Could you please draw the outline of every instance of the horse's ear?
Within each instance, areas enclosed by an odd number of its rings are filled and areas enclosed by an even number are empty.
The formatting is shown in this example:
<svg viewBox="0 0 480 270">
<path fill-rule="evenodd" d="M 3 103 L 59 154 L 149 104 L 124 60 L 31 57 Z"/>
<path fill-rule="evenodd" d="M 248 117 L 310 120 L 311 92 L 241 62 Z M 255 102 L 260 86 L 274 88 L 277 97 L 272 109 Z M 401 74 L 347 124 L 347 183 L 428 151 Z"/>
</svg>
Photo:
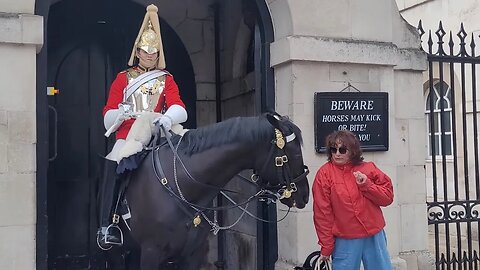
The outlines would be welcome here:
<svg viewBox="0 0 480 270">
<path fill-rule="evenodd" d="M 278 114 L 271 113 L 267 113 L 266 116 L 266 117 L 270 124 L 276 128 L 279 128 L 280 124 L 279 125 L 280 117 Z"/>
</svg>

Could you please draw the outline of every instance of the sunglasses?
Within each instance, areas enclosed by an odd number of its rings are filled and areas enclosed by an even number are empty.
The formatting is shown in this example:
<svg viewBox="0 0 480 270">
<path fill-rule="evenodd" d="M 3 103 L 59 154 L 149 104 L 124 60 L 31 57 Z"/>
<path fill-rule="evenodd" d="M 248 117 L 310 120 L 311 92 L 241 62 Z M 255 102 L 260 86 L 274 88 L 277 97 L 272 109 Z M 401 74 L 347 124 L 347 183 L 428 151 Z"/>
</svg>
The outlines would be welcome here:
<svg viewBox="0 0 480 270">
<path fill-rule="evenodd" d="M 340 154 L 344 154 L 346 153 L 348 149 L 347 148 L 342 146 L 343 147 L 338 148 L 334 147 L 330 147 L 330 153 L 335 154 L 337 153 L 337 150 Z"/>
</svg>

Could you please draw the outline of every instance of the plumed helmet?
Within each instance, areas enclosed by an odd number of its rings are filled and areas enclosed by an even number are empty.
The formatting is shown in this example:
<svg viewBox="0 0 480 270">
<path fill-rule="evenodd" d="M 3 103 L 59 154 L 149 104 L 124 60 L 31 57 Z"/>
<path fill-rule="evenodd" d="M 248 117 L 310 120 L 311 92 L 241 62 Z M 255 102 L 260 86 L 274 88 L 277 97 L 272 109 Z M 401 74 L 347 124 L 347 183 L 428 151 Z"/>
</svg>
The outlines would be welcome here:
<svg viewBox="0 0 480 270">
<path fill-rule="evenodd" d="M 157 53 L 160 49 L 160 41 L 159 36 L 152 28 L 152 24 L 150 23 L 148 27 L 142 34 L 140 40 L 138 44 L 138 48 L 139 48 L 150 54 Z"/>
<path fill-rule="evenodd" d="M 158 57 L 157 68 L 161 69 L 165 69 L 166 66 L 165 61 L 161 36 L 159 21 L 157 11 L 158 13 L 158 8 L 152 4 L 147 7 L 145 16 L 139 32 L 135 41 L 129 61 L 128 65 L 132 66 L 134 62 L 135 57 L 137 48 L 141 49 L 150 54 L 158 52 Z"/>
</svg>

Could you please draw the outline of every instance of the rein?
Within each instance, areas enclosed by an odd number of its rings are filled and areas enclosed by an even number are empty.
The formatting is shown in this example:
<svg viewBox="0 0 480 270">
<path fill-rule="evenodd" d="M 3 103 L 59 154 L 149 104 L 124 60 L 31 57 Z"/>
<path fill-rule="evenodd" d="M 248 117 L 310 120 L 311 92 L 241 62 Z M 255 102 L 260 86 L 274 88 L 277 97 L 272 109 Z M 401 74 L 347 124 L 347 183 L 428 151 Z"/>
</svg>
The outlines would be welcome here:
<svg viewBox="0 0 480 270">
<path fill-rule="evenodd" d="M 157 179 L 166 189 L 171 196 L 186 204 L 191 208 L 196 211 L 195 217 L 193 220 L 195 227 L 199 225 L 201 220 L 199 215 L 202 215 L 212 227 L 214 234 L 217 234 L 220 229 L 229 229 L 239 222 L 245 213 L 257 220 L 270 223 L 278 222 L 286 218 L 290 210 L 290 206 L 286 214 L 281 219 L 274 221 L 265 220 L 258 217 L 247 211 L 248 204 L 255 199 L 276 201 L 285 198 L 290 198 L 293 192 L 297 191 L 296 183 L 309 173 L 308 167 L 304 165 L 304 172 L 293 179 L 290 179 L 291 171 L 288 162 L 287 152 L 282 148 L 286 145 L 281 132 L 275 128 L 276 139 L 272 141 L 272 145 L 267 159 L 262 167 L 262 172 L 266 169 L 268 162 L 274 154 L 275 150 L 275 144 L 278 148 L 276 152 L 284 155 L 275 156 L 275 164 L 278 169 L 277 174 L 280 181 L 277 185 L 273 186 L 256 184 L 259 178 L 255 173 L 251 178 L 253 183 L 261 189 L 242 203 L 236 203 L 223 192 L 240 193 L 238 192 L 203 183 L 197 180 L 192 176 L 179 156 L 176 148 L 173 144 L 164 127 L 160 126 L 173 153 L 174 159 L 174 173 L 179 195 L 168 185 L 168 181 L 161 165 L 159 157 L 159 146 L 148 147 L 147 149 L 152 151 L 152 164 L 155 175 Z M 233 204 L 229 206 L 213 207 L 208 207 L 189 202 L 183 195 L 177 182 L 175 164 L 175 160 L 178 160 L 189 179 L 196 183 L 208 188 L 217 190 Z M 216 211 L 225 211 L 234 208 L 238 208 L 243 211 L 237 220 L 232 225 L 225 227 L 220 227 L 216 221 Z M 214 222 L 209 220 L 203 211 L 214 211 Z M 286 137 L 287 142 L 291 141 L 295 139 L 295 133 Z M 158 132 L 154 138 L 153 143 L 157 142 L 158 136 Z M 189 210 L 182 208 L 188 214 Z M 277 192 L 272 192 L 272 190 L 277 190 Z M 181 139 L 177 146 L 181 143 Z M 246 207 L 241 207 L 246 204 Z"/>
<path fill-rule="evenodd" d="M 218 207 L 208 207 L 200 205 L 190 202 L 183 197 L 179 188 L 177 187 L 179 191 L 180 196 L 175 193 L 172 188 L 168 185 L 168 181 L 166 177 L 160 162 L 158 155 L 159 148 L 157 147 L 153 149 L 152 158 L 152 164 L 154 171 L 155 175 L 159 181 L 167 190 L 170 194 L 179 200 L 187 204 L 191 207 L 198 211 L 202 210 L 217 211 L 222 211 L 232 209 L 242 205 L 246 205 L 254 199 L 259 198 L 265 193 L 265 190 L 261 190 L 254 195 L 250 197 L 245 201 L 235 205 Z M 197 180 L 190 174 L 182 160 L 178 155 L 176 148 L 173 145 L 169 136 L 166 136 L 167 141 L 174 155 L 174 161 L 178 160 L 182 166 L 189 179 L 205 187 L 215 189 L 221 192 L 223 191 L 240 194 L 238 192 L 203 183 Z M 167 134 L 163 126 L 160 126 L 165 134 Z"/>
<path fill-rule="evenodd" d="M 152 164 L 154 171 L 156 177 L 163 186 L 165 187 L 169 194 L 180 202 L 180 206 L 187 216 L 191 214 L 186 208 L 182 202 L 186 204 L 191 208 L 196 211 L 193 221 L 194 226 L 196 227 L 201 224 L 200 214 L 207 221 L 212 228 L 214 234 L 216 235 L 220 230 L 229 229 L 237 224 L 241 219 L 245 213 L 257 219 L 259 219 L 245 209 L 248 207 L 249 202 L 258 197 L 260 197 L 264 190 L 259 191 L 254 195 L 249 198 L 244 202 L 240 203 L 235 203 L 231 206 L 215 207 L 207 207 L 203 206 L 190 202 L 183 197 L 177 182 L 177 188 L 179 192 L 180 196 L 175 193 L 169 185 L 159 159 L 158 156 L 158 148 L 152 152 Z M 217 211 L 225 211 L 234 208 L 239 208 L 243 210 L 242 214 L 239 217 L 232 225 L 225 227 L 219 226 L 216 217 Z M 204 212 L 205 210 L 214 211 L 214 221 L 211 221 Z M 228 196 L 222 191 L 219 192 L 230 200 Z M 247 205 L 244 209 L 241 205 Z M 288 213 L 288 211 L 286 215 L 281 220 L 285 218 Z M 175 151 L 174 147 L 171 151 Z"/>
<path fill-rule="evenodd" d="M 208 184 L 203 183 L 195 179 L 190 173 L 187 169 L 181 158 L 178 155 L 177 150 L 174 146 L 170 138 L 171 134 L 165 130 L 163 126 L 160 126 L 165 135 L 168 144 L 174 155 L 174 163 L 176 159 L 177 160 L 179 161 L 185 173 L 187 174 L 188 178 L 197 184 L 206 188 L 214 189 L 220 191 L 218 192 L 222 191 L 239 194 L 240 193 L 236 191 L 223 188 Z M 145 150 L 154 152 L 159 150 L 159 146 L 158 145 L 154 145 L 152 146 L 146 147 Z M 153 140 L 152 140 L 151 144 L 155 143 L 158 139 L 158 133 L 156 133 Z M 178 143 L 177 148 L 181 141 L 181 140 Z"/>
<path fill-rule="evenodd" d="M 243 205 L 247 204 L 253 200 L 254 198 L 259 197 L 259 194 L 261 191 L 258 192 L 245 201 L 236 205 L 231 206 L 215 207 L 208 207 L 200 205 L 190 202 L 184 198 L 183 198 L 173 191 L 173 189 L 168 185 L 168 181 L 166 177 L 162 167 L 159 161 L 158 154 L 158 150 L 154 150 L 152 157 L 152 163 L 154 170 L 155 175 L 159 182 L 166 188 L 170 195 L 183 202 L 187 204 L 195 210 L 197 211 L 204 210 L 214 211 L 221 210 L 227 210 L 235 208 L 239 205 Z"/>
</svg>

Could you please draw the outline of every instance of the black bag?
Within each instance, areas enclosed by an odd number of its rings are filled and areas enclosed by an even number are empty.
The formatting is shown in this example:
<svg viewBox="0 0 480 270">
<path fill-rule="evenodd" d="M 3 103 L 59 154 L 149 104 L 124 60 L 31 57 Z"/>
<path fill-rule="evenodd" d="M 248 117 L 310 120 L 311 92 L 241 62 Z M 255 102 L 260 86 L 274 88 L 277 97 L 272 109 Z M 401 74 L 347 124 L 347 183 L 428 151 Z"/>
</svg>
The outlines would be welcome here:
<svg viewBox="0 0 480 270">
<path fill-rule="evenodd" d="M 303 265 L 304 266 L 298 266 L 293 269 L 295 270 L 315 270 L 315 267 L 318 260 L 320 256 L 320 251 L 316 251 L 312 253 L 306 258 L 306 259 Z M 320 270 L 330 270 L 331 268 L 329 265 L 329 263 L 324 261 L 320 263 Z"/>
</svg>

